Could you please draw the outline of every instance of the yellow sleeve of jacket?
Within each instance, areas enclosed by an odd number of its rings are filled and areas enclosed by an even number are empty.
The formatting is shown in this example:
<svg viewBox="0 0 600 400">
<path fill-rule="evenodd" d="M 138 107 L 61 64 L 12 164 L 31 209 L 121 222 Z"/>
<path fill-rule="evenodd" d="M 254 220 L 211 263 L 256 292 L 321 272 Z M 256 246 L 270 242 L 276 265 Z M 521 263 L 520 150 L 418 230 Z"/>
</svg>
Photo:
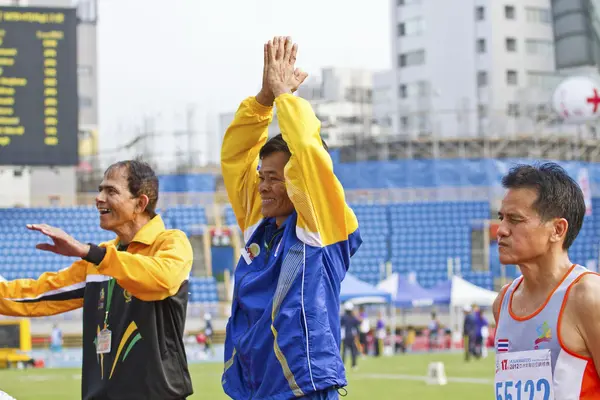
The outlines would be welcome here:
<svg viewBox="0 0 600 400">
<path fill-rule="evenodd" d="M 275 101 L 279 125 L 284 139 L 288 145 L 292 155 L 285 168 L 286 186 L 288 194 L 298 214 L 297 229 L 297 237 L 308 245 L 322 247 L 343 241 L 358 228 L 358 222 L 354 213 L 347 205 L 343 188 L 333 171 L 333 163 L 328 153 L 323 147 L 320 135 L 320 122 L 316 117 L 309 103 L 305 100 L 290 94 L 284 94 L 277 97 Z"/>
<path fill-rule="evenodd" d="M 118 251 L 114 243 L 102 245 L 107 250 L 102 262 L 96 267 L 99 273 L 113 277 L 122 288 L 127 290 L 135 297 L 144 301 L 158 301 L 174 295 L 178 292 L 183 282 L 189 278 L 193 262 L 193 250 L 188 238 L 183 231 L 172 230 L 163 232 L 152 245 L 156 250 L 152 255 L 134 254 L 123 251 Z"/>
<path fill-rule="evenodd" d="M 82 260 L 74 263 L 69 267 L 57 272 L 45 272 L 37 279 L 22 279 L 0 282 L 0 315 L 34 317 L 55 315 L 83 307 L 83 297 L 85 289 L 88 263 Z"/>
<path fill-rule="evenodd" d="M 222 173 L 229 200 L 231 204 L 239 226 L 246 236 L 257 223 L 262 220 L 260 197 L 258 191 L 258 166 L 260 149 L 266 142 L 268 138 L 268 127 L 273 117 L 273 107 L 264 106 L 256 101 L 255 97 L 249 97 L 242 102 L 237 111 L 233 121 L 224 135 L 221 152 L 221 163 Z"/>
</svg>

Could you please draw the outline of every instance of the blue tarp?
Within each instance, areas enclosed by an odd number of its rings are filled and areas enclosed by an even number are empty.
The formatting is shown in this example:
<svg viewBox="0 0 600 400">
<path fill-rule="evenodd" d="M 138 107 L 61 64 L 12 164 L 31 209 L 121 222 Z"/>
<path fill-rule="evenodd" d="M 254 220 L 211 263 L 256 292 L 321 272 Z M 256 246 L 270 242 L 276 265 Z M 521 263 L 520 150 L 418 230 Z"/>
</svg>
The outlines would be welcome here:
<svg viewBox="0 0 600 400">
<path fill-rule="evenodd" d="M 506 174 L 511 167 L 519 163 L 530 164 L 544 160 L 516 159 L 455 159 L 451 160 L 443 159 L 435 160 L 422 160 L 365 161 L 352 163 L 335 163 L 335 173 L 346 190 L 367 189 L 414 188 L 453 187 L 489 187 L 500 186 L 502 176 Z M 576 179 L 581 168 L 588 168 L 591 187 L 593 196 L 600 196 L 600 164 L 575 161 L 557 161 L 568 172 L 570 176 Z"/>
<path fill-rule="evenodd" d="M 340 301 L 343 302 L 354 299 L 363 298 L 370 298 L 377 299 L 377 302 L 390 302 L 391 298 L 390 294 L 382 290 L 380 290 L 348 273 L 347 273 L 341 285 Z"/>
<path fill-rule="evenodd" d="M 436 295 L 433 291 L 425 289 L 416 282 L 408 279 L 397 273 L 395 273 L 377 285 L 378 288 L 391 294 L 393 303 L 398 307 L 406 308 L 415 307 L 427 307 L 438 303 L 435 301 L 437 300 Z"/>
<path fill-rule="evenodd" d="M 159 176 L 159 184 L 160 192 L 214 192 L 216 188 L 216 179 L 214 175 L 208 174 L 184 174 L 180 175 L 165 175 Z"/>
<path fill-rule="evenodd" d="M 437 304 L 450 304 L 452 296 L 452 280 L 448 280 L 439 283 L 430 289 L 434 296 L 434 302 Z"/>
</svg>

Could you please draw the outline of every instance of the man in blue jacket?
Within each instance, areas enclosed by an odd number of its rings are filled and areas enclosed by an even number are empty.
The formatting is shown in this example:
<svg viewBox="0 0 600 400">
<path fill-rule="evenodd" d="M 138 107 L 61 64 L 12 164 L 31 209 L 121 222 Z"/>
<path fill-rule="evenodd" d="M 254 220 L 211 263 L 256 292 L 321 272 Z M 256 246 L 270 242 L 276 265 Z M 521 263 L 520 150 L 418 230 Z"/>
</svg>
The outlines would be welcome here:
<svg viewBox="0 0 600 400">
<path fill-rule="evenodd" d="M 340 285 L 349 266 L 350 258 L 361 244 L 357 219 L 345 201 L 344 190 L 334 174 L 332 161 L 320 136 L 320 123 L 308 102 L 292 94 L 305 79 L 307 74 L 294 69 L 297 51 L 290 38 L 277 37 L 265 45 L 263 86 L 259 94 L 243 101 L 224 137 L 221 158 L 225 186 L 246 245 L 235 271 L 235 284 L 231 315 L 226 329 L 225 362 L 222 384 L 225 392 L 234 399 L 338 399 L 337 389 L 347 385 L 344 367 L 340 354 Z M 274 102 L 282 134 L 268 140 L 268 127 L 272 119 Z"/>
</svg>

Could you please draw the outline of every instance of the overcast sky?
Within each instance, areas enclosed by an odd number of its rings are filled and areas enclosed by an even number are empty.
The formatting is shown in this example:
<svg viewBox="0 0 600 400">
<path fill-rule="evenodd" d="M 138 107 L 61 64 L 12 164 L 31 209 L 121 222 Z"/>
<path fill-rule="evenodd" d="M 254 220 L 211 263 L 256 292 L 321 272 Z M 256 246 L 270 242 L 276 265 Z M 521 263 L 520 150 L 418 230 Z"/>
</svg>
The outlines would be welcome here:
<svg viewBox="0 0 600 400">
<path fill-rule="evenodd" d="M 357 67 L 378 71 L 390 68 L 390 0 L 305 0 L 301 1 L 271 0 L 99 0 L 99 27 L 98 44 L 101 148 L 112 148 L 135 136 L 135 126 L 140 125 L 144 115 L 153 116 L 160 130 L 171 130 L 181 127 L 186 106 L 191 103 L 196 109 L 195 128 L 204 131 L 207 125 L 214 129 L 217 113 L 235 110 L 242 99 L 257 92 L 261 81 L 263 43 L 274 35 L 290 35 L 300 45 L 297 65 L 314 76 L 323 67 Z M 213 120 L 205 121 L 205 115 L 212 115 Z"/>
</svg>

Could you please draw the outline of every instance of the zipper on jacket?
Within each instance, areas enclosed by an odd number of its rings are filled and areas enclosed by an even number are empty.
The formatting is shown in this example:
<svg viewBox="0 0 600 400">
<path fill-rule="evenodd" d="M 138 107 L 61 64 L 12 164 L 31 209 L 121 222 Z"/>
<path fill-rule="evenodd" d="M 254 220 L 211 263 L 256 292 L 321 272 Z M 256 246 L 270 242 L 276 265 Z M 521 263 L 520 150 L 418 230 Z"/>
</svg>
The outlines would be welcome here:
<svg viewBox="0 0 600 400">
<path fill-rule="evenodd" d="M 236 290 L 235 297 L 237 299 L 237 303 L 239 308 L 244 314 L 246 318 L 248 327 L 249 330 L 251 328 L 251 324 L 248 316 L 243 309 L 243 308 L 240 301 L 239 293 L 239 289 L 241 286 L 241 284 L 246 276 L 253 271 L 247 271 L 240 279 L 236 286 Z"/>
</svg>

